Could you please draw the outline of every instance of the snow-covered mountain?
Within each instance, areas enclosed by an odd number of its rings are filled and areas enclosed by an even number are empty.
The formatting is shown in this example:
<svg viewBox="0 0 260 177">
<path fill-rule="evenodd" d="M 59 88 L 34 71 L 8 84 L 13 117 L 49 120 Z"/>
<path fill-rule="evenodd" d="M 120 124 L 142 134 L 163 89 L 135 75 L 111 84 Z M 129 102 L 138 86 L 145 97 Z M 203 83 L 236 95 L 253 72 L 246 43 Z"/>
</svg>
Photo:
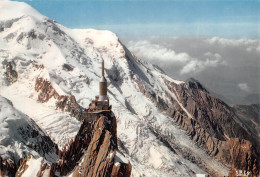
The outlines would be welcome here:
<svg viewBox="0 0 260 177">
<path fill-rule="evenodd" d="M 230 147 L 238 142 L 232 138 L 243 138 L 252 150 L 251 154 L 246 151 L 244 155 L 249 154 L 248 158 L 256 157 L 257 161 L 255 165 L 259 165 L 259 152 L 254 149 L 255 145 L 250 145 L 256 138 L 250 138 L 248 133 L 236 119 L 229 107 L 219 100 L 212 97 L 197 81 L 178 81 L 169 77 L 159 68 L 137 58 L 123 45 L 115 34 L 109 31 L 100 31 L 92 29 L 69 29 L 40 14 L 25 3 L 9 1 L 0 1 L 0 94 L 1 98 L 0 107 L 0 130 L 1 134 L 0 145 L 6 147 L 0 149 L 2 159 L 12 158 L 8 150 L 10 141 L 17 141 L 18 145 L 22 140 L 10 135 L 10 130 L 4 132 L 6 117 L 11 120 L 13 115 L 19 115 L 20 126 L 24 127 L 28 125 L 35 127 L 39 126 L 39 136 L 47 134 L 51 139 L 62 150 L 66 143 L 75 137 L 81 124 L 71 113 L 57 109 L 57 95 L 74 96 L 81 109 L 86 108 L 98 93 L 98 84 L 101 74 L 101 60 L 105 60 L 105 71 L 108 82 L 108 92 L 113 111 L 117 119 L 117 133 L 119 148 L 132 165 L 132 176 L 193 176 L 199 173 L 210 174 L 216 176 L 226 176 L 231 163 L 231 158 L 225 142 L 232 141 Z M 42 157 L 48 161 L 48 157 L 26 146 L 14 145 L 15 153 L 18 153 L 20 158 L 32 154 L 34 159 Z M 228 158 L 224 158 L 221 150 L 226 152 Z M 241 168 L 247 165 L 235 164 Z M 12 140 L 5 142 L 6 137 Z M 18 126 L 12 122 L 12 126 Z"/>
<path fill-rule="evenodd" d="M 28 116 L 15 109 L 10 101 L 6 99 L 1 96 L 0 98 L 1 106 L 0 104 L 1 114 L 1 155 L 4 159 L 9 156 L 14 157 L 15 162 L 17 163 L 21 157 L 31 154 L 38 157 L 43 156 L 51 162 L 55 161 L 57 157 L 57 148 L 54 143 L 50 140 L 46 133 L 41 130 L 34 121 L 28 118 Z M 42 146 L 45 146 L 43 150 Z M 42 151 L 46 149 L 46 152 Z"/>
</svg>

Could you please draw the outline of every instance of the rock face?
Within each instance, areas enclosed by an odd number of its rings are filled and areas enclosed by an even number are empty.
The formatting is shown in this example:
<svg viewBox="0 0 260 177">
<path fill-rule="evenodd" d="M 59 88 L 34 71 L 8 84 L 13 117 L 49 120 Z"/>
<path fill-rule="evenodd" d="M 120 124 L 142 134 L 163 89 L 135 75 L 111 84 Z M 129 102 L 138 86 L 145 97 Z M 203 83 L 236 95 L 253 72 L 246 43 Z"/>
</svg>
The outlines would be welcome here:
<svg viewBox="0 0 260 177">
<path fill-rule="evenodd" d="M 259 174 L 259 164 L 260 156 L 258 148 L 259 142 L 256 135 L 249 129 L 244 128 L 236 115 L 229 106 L 220 100 L 210 95 L 210 94 L 199 82 L 192 80 L 178 85 L 169 81 L 165 80 L 165 83 L 170 91 L 175 94 L 177 98 L 183 107 L 169 94 L 168 97 L 171 99 L 173 106 L 169 105 L 174 110 L 168 111 L 168 112 L 183 130 L 185 130 L 197 144 L 205 149 L 210 155 L 215 157 L 230 166 L 233 164 L 235 168 L 250 171 L 254 174 Z"/>
<path fill-rule="evenodd" d="M 66 112 L 70 112 L 71 116 L 78 118 L 80 117 L 81 113 L 82 112 L 80 107 L 76 101 L 75 96 L 71 95 L 73 96 L 60 96 L 58 97 L 58 101 L 56 102 L 56 106 L 57 108 L 62 110 Z"/>
<path fill-rule="evenodd" d="M 18 75 L 18 74 L 13 68 L 12 62 L 7 62 L 6 65 L 6 70 L 5 74 L 8 81 L 8 82 L 12 84 L 13 83 L 17 81 Z"/>
<path fill-rule="evenodd" d="M 253 104 L 249 105 L 231 105 L 232 110 L 233 110 L 238 117 L 239 121 L 245 125 L 245 127 L 249 130 L 251 130 L 253 134 L 258 136 L 259 139 L 260 137 L 260 122 L 259 118 L 260 112 L 260 104 Z"/>
<path fill-rule="evenodd" d="M 38 100 L 39 101 L 43 103 L 48 101 L 53 97 L 57 99 L 58 99 L 59 95 L 56 91 L 52 86 L 50 82 L 40 77 L 39 76 L 36 80 L 35 87 L 35 89 L 38 93 L 39 91 Z"/>
<path fill-rule="evenodd" d="M 63 150 L 59 152 L 59 157 L 56 163 L 49 166 L 47 164 L 43 164 L 41 169 L 38 173 L 38 176 L 43 176 L 47 170 L 51 176 L 58 173 L 63 176 L 68 175 L 74 169 L 73 173 L 73 177 L 84 176 L 94 177 L 95 176 L 122 176 L 126 177 L 131 175 L 131 164 L 117 157 L 119 153 L 122 157 L 122 155 L 117 148 L 116 123 L 116 119 L 112 115 L 105 117 L 106 116 L 101 117 L 97 120 L 92 122 L 85 121 L 83 122 L 79 131 L 74 140 L 67 144 Z"/>
<path fill-rule="evenodd" d="M 21 177 L 27 169 L 29 167 L 26 163 L 31 159 L 31 156 L 30 156 L 26 158 L 20 159 L 19 167 L 16 172 L 15 175 L 15 177 Z"/>
<path fill-rule="evenodd" d="M 57 100 L 56 103 L 56 107 L 66 112 L 70 112 L 71 114 L 71 116 L 78 118 L 81 114 L 81 109 L 76 100 L 74 96 L 71 96 L 59 95 L 52 85 L 49 81 L 40 77 L 39 76 L 36 80 L 35 85 L 35 89 L 38 93 L 39 91 L 38 97 L 38 101 L 43 102 L 41 103 L 48 102 L 52 97 L 55 98 Z"/>
<path fill-rule="evenodd" d="M 17 168 L 16 164 L 11 159 L 3 160 L 1 156 L 0 157 L 0 176 L 15 176 L 15 175 Z"/>
<path fill-rule="evenodd" d="M 233 166 L 238 169 L 240 169 L 246 171 L 252 172 L 253 175 L 258 175 L 259 173 L 259 150 L 254 146 L 253 146 L 251 142 L 243 139 L 235 138 L 233 138 L 224 142 L 223 143 L 222 149 L 224 160 L 227 162 L 232 162 Z"/>
</svg>

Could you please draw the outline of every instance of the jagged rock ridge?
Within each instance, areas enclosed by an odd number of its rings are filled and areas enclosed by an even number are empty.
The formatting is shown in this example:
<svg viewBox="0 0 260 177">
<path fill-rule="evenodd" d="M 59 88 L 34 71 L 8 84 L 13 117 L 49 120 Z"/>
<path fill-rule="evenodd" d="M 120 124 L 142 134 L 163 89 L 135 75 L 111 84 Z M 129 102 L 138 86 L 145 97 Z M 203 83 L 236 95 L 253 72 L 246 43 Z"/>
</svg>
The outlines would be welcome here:
<svg viewBox="0 0 260 177">
<path fill-rule="evenodd" d="M 182 129 L 186 130 L 188 134 L 192 137 L 192 139 L 205 149 L 211 155 L 216 157 L 228 165 L 228 164 L 240 169 L 253 172 L 253 174 L 259 174 L 259 160 L 260 156 L 258 148 L 259 144 L 259 140 L 256 134 L 252 133 L 250 129 L 245 129 L 237 120 L 237 116 L 230 107 L 220 100 L 210 95 L 210 94 L 201 84 L 196 81 L 187 81 L 186 83 L 178 85 L 171 83 L 167 83 L 170 90 L 172 90 L 181 101 L 186 110 L 191 114 L 191 118 L 187 115 L 179 114 L 180 109 L 173 112 L 172 116 L 178 123 Z"/>
<path fill-rule="evenodd" d="M 61 176 L 65 176 L 72 172 L 74 177 L 81 176 L 92 176 L 90 177 L 98 176 L 131 177 L 131 164 L 126 161 L 118 160 L 118 154 L 122 154 L 118 151 L 117 146 L 117 138 L 115 133 L 116 125 L 116 120 L 114 116 L 113 117 L 111 111 L 111 115 L 107 117 L 101 117 L 95 121 L 92 122 L 84 121 L 81 126 L 79 131 L 74 140 L 73 140 L 66 145 L 62 151 L 59 151 L 59 156 L 56 163 L 53 163 L 51 166 L 45 163 L 43 163 L 41 168 L 37 175 L 38 176 L 44 176 L 47 172 L 50 176 L 54 176 L 59 173 Z"/>
</svg>

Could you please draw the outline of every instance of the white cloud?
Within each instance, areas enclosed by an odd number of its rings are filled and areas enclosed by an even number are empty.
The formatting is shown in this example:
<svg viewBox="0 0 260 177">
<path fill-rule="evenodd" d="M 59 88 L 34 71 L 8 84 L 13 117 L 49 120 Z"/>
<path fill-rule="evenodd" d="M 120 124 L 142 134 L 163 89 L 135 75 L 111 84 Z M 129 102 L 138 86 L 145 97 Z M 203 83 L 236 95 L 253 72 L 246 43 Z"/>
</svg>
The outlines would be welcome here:
<svg viewBox="0 0 260 177">
<path fill-rule="evenodd" d="M 206 39 L 205 41 L 210 44 L 212 45 L 216 45 L 216 44 L 224 46 L 231 46 L 235 47 L 242 46 L 248 46 L 252 47 L 256 49 L 259 43 L 259 40 L 257 39 L 242 38 L 240 39 L 230 39 L 217 37 L 213 37 L 213 38 Z"/>
<path fill-rule="evenodd" d="M 131 51 L 137 56 L 140 58 L 142 58 L 150 60 L 155 60 L 168 61 L 180 63 L 185 63 L 193 59 L 186 53 L 176 53 L 174 50 L 170 49 L 167 48 L 157 44 L 153 44 L 148 41 L 144 40 L 141 41 L 136 41 L 138 42 L 130 41 L 128 44 L 130 51 Z"/>
<path fill-rule="evenodd" d="M 202 61 L 196 60 L 191 61 L 184 66 L 181 70 L 180 72 L 181 74 L 196 73 L 200 72 L 207 68 L 212 67 L 216 67 L 220 65 L 224 65 L 227 63 L 221 60 L 216 58 L 217 59 L 206 59 L 206 61 Z"/>
<path fill-rule="evenodd" d="M 248 52 L 256 52 L 260 53 L 260 39 L 251 39 L 247 38 L 235 39 L 229 39 L 217 37 L 213 37 L 213 38 L 206 39 L 206 42 L 213 46 L 216 45 L 218 45 L 224 47 L 228 47 L 244 49 Z"/>
<path fill-rule="evenodd" d="M 250 91 L 249 85 L 248 87 L 247 83 L 239 83 L 238 86 L 240 89 L 248 92 Z"/>
<path fill-rule="evenodd" d="M 179 53 L 177 53 L 172 49 L 167 48 L 161 45 L 155 44 L 152 43 L 146 40 L 141 40 L 143 41 L 131 41 L 128 43 L 128 47 L 137 57 L 142 59 L 151 60 L 151 62 L 156 64 L 162 67 L 162 65 L 166 66 L 167 65 L 172 65 L 179 66 L 179 73 L 183 75 L 186 74 L 192 73 L 196 73 L 200 72 L 209 67 L 216 67 L 219 65 L 225 65 L 226 63 L 222 58 L 221 54 L 216 53 L 206 52 L 202 58 L 198 59 L 194 57 L 192 57 L 187 53 L 183 52 Z"/>
<path fill-rule="evenodd" d="M 222 56 L 220 54 L 216 53 L 214 53 L 214 54 L 210 52 L 206 52 L 205 54 L 204 52 L 204 56 L 208 58 L 214 58 L 218 60 L 221 60 L 222 58 Z"/>
</svg>

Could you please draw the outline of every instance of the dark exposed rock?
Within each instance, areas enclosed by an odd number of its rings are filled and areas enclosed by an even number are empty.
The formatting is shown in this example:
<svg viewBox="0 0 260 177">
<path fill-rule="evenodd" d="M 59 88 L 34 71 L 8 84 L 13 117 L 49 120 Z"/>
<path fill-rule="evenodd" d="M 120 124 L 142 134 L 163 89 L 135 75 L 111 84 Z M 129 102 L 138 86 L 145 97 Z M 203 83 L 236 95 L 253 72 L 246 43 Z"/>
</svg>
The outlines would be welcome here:
<svg viewBox="0 0 260 177">
<path fill-rule="evenodd" d="M 36 39 L 37 37 L 36 31 L 33 29 L 32 30 L 28 32 L 27 37 L 32 39 Z"/>
<path fill-rule="evenodd" d="M 128 164 L 116 162 L 115 156 L 117 152 L 116 121 L 115 117 L 110 116 L 106 117 L 102 116 L 97 120 L 92 122 L 84 121 L 81 126 L 79 131 L 74 140 L 73 140 L 66 145 L 63 150 L 59 152 L 59 157 L 56 163 L 50 166 L 43 164 L 41 169 L 38 173 L 38 176 L 42 176 L 45 170 L 50 170 L 49 174 L 55 174 L 66 175 L 74 169 L 73 175 L 74 177 L 83 176 L 95 177 L 96 176 L 102 176 L 127 177 L 131 175 L 131 165 L 129 162 Z"/>
<path fill-rule="evenodd" d="M 126 164 L 122 163 L 118 166 L 115 164 L 113 166 L 111 174 L 111 177 L 130 177 L 131 175 L 132 166 L 131 163 Z M 105 175 L 108 176 L 110 175 Z"/>
<path fill-rule="evenodd" d="M 7 41 L 11 41 L 17 34 L 15 31 L 14 33 L 10 33 L 6 36 L 3 38 L 6 39 Z"/>
<path fill-rule="evenodd" d="M 0 157 L 0 176 L 15 176 L 15 175 L 17 168 L 17 167 L 13 160 L 9 159 L 3 160 L 1 156 Z"/>
<path fill-rule="evenodd" d="M 212 136 L 220 140 L 225 140 L 229 137 L 235 137 L 248 138 L 250 137 L 246 137 L 246 131 L 232 118 L 235 116 L 230 108 L 225 103 L 209 94 L 206 89 L 202 87 L 200 83 L 188 81 L 187 83 L 178 85 L 170 85 L 166 82 L 170 90 L 176 94 L 182 104 L 193 117 L 199 124 L 208 133 Z M 172 89 L 175 88 L 176 92 Z"/>
<path fill-rule="evenodd" d="M 237 138 L 233 138 L 224 142 L 222 147 L 223 157 L 226 162 L 230 162 L 231 161 L 233 166 L 238 169 L 246 171 L 250 171 L 253 175 L 259 175 L 259 150 L 254 146 L 253 146 L 251 142 L 247 140 Z"/>
<path fill-rule="evenodd" d="M 56 106 L 57 108 L 62 110 L 66 112 L 70 112 L 73 117 L 79 118 L 81 114 L 81 109 L 77 102 L 76 101 L 75 97 L 73 96 L 59 96 L 58 99 L 57 103 L 56 101 Z"/>
<path fill-rule="evenodd" d="M 7 28 L 11 28 L 13 24 L 17 22 L 18 21 L 24 17 L 19 17 L 21 18 L 14 18 L 9 20 L 1 21 L 0 24 L 0 28 L 4 28 L 2 29 Z"/>
<path fill-rule="evenodd" d="M 42 163 L 40 169 L 37 174 L 37 177 L 41 177 L 46 176 L 53 177 L 55 176 L 54 171 L 55 173 L 54 167 L 55 169 L 55 165 L 50 166 L 52 165 L 46 163 Z"/>
<path fill-rule="evenodd" d="M 33 66 L 34 67 L 37 69 L 44 69 L 44 65 L 43 64 L 39 64 L 34 61 L 30 61 L 30 62 Z"/>
<path fill-rule="evenodd" d="M 129 152 L 127 148 L 125 147 L 125 143 L 123 142 L 119 139 L 117 139 L 118 147 L 118 148 L 120 151 L 121 152 L 126 153 L 124 154 L 129 154 Z"/>
<path fill-rule="evenodd" d="M 200 146 L 204 148 L 208 154 L 217 158 L 230 167 L 233 163 L 236 168 L 250 171 L 254 174 L 259 174 L 259 150 L 257 149 L 258 143 L 256 136 L 254 136 L 250 130 L 248 131 L 237 121 L 238 119 L 230 107 L 220 100 L 210 95 L 210 94 L 201 84 L 196 81 L 189 81 L 183 84 L 176 84 L 165 80 L 166 85 L 168 86 L 169 90 L 173 92 L 184 107 L 192 116 L 187 115 L 175 100 L 171 98 L 171 100 L 175 108 L 171 115 L 180 127 L 182 129 L 186 131 L 189 136 Z M 229 145 L 233 143 L 234 145 Z"/>
<path fill-rule="evenodd" d="M 64 63 L 66 64 L 63 64 L 63 69 L 69 71 L 73 71 L 74 67 L 72 65 L 68 64 Z"/>
<path fill-rule="evenodd" d="M 44 34 L 40 33 L 38 36 L 38 37 L 40 40 L 44 40 L 46 36 Z"/>
<path fill-rule="evenodd" d="M 19 43 L 23 40 L 26 35 L 26 33 L 22 32 L 17 36 L 16 41 Z"/>
<path fill-rule="evenodd" d="M 27 158 L 20 159 L 19 167 L 17 171 L 16 172 L 15 177 L 21 177 L 26 170 L 27 170 L 28 166 L 26 163 L 31 159 L 31 156 Z"/>
<path fill-rule="evenodd" d="M 250 130 L 256 135 L 260 138 L 260 104 L 252 104 L 250 105 L 231 105 L 232 110 L 234 111 L 238 118 L 240 122 L 242 122 L 244 126 L 245 125 L 248 130 Z"/>
<path fill-rule="evenodd" d="M 56 99 L 56 105 L 57 109 L 60 109 L 66 112 L 70 112 L 72 116 L 76 117 L 77 119 L 81 114 L 81 109 L 76 100 L 74 96 L 71 96 L 59 95 L 50 82 L 42 78 L 37 77 L 35 85 L 35 90 L 40 93 L 39 94 L 38 97 L 38 101 L 42 102 L 43 103 L 49 101 L 52 97 Z"/>
<path fill-rule="evenodd" d="M 52 86 L 50 82 L 42 78 L 37 78 L 36 81 L 35 86 L 35 90 L 38 92 L 40 92 L 38 96 L 38 101 L 42 102 L 43 103 L 48 101 L 53 97 L 57 99 L 59 96 L 59 95 L 56 91 Z"/>
<path fill-rule="evenodd" d="M 6 65 L 6 70 L 5 74 L 8 81 L 8 82 L 12 84 L 13 83 L 17 81 L 18 75 L 17 70 L 16 72 L 13 68 L 12 62 L 7 62 Z"/>
<path fill-rule="evenodd" d="M 56 154 L 56 158 L 57 158 L 58 148 L 58 146 L 53 142 L 49 136 L 44 135 L 40 134 L 40 129 L 35 122 L 31 122 L 34 123 L 34 127 L 38 127 L 36 128 L 32 128 L 31 126 L 27 125 L 26 127 L 22 127 L 18 130 L 19 134 L 23 140 L 26 145 L 37 152 L 42 156 L 47 158 L 48 154 Z M 33 145 L 31 142 L 30 144 L 30 139 L 34 139 Z M 53 161 L 57 160 L 55 159 L 49 159 L 47 160 Z"/>
</svg>

